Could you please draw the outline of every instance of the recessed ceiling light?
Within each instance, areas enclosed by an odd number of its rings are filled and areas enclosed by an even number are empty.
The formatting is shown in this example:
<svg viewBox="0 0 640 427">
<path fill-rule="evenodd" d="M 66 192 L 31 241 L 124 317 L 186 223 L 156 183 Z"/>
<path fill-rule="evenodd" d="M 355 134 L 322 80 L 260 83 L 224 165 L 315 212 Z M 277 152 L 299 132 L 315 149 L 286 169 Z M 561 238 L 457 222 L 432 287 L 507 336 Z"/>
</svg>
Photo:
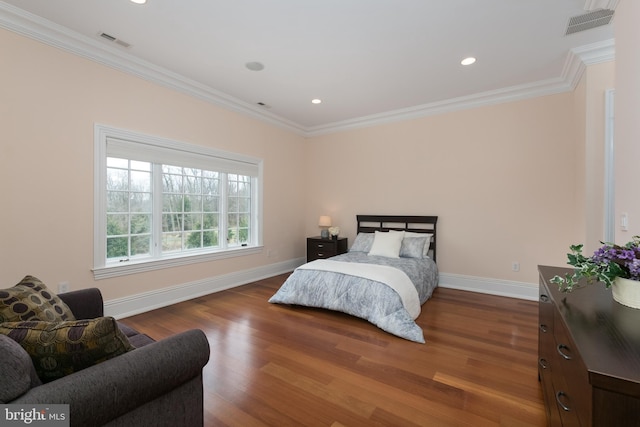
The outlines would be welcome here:
<svg viewBox="0 0 640 427">
<path fill-rule="evenodd" d="M 476 62 L 476 58 L 472 57 L 467 57 L 461 61 L 461 64 L 467 66 L 465 65 L 470 65 Z"/>
<path fill-rule="evenodd" d="M 249 62 L 245 64 L 246 68 L 252 71 L 260 71 L 264 69 L 264 65 L 262 63 L 258 62 Z"/>
<path fill-rule="evenodd" d="M 318 104 L 322 103 L 322 100 L 320 99 L 315 98 L 317 99 L 313 99 L 310 101 L 314 104 Z"/>
<path fill-rule="evenodd" d="M 147 0 L 131 0 L 131 2 L 138 4 L 145 4 Z"/>
</svg>

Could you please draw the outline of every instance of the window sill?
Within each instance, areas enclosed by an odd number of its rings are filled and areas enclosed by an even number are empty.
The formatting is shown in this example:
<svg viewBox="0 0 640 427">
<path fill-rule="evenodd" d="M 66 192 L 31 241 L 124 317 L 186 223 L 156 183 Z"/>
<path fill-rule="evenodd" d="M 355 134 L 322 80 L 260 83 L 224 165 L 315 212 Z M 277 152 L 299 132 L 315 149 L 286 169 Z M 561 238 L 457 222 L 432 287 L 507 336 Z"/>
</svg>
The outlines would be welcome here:
<svg viewBox="0 0 640 427">
<path fill-rule="evenodd" d="M 182 255 L 171 258 L 167 258 L 159 260 L 145 261 L 131 261 L 124 264 L 120 264 L 109 266 L 99 267 L 93 268 L 94 279 L 97 280 L 151 271 L 168 268 L 216 260 L 234 257 L 251 255 L 263 252 L 263 246 L 254 246 L 250 247 L 243 247 L 203 254 L 196 254 Z"/>
</svg>

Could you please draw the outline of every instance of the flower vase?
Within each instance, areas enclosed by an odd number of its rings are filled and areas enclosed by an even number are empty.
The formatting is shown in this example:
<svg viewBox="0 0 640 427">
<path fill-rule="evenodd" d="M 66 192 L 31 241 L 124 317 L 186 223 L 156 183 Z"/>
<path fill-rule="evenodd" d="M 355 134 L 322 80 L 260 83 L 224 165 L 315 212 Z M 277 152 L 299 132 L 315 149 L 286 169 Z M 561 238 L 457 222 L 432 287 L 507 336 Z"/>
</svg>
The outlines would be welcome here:
<svg viewBox="0 0 640 427">
<path fill-rule="evenodd" d="M 617 277 L 612 284 L 612 289 L 613 299 L 617 302 L 630 308 L 640 309 L 640 281 Z"/>
</svg>

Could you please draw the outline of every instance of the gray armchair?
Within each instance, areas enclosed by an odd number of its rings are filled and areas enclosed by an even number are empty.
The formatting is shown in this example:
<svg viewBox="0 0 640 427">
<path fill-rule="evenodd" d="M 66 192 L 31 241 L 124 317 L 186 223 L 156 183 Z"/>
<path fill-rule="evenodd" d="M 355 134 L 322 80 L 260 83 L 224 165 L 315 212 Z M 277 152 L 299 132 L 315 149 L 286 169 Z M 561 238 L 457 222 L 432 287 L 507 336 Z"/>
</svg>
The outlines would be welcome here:
<svg viewBox="0 0 640 427">
<path fill-rule="evenodd" d="M 71 426 L 203 426 L 203 382 L 202 371 L 209 359 L 209 345 L 205 334 L 199 330 L 189 330 L 156 342 L 152 339 L 120 323 L 120 328 L 128 337 L 130 342 L 137 348 L 119 356 L 45 384 L 33 380 L 33 368 L 24 393 L 3 403 L 56 404 L 69 404 Z M 99 289 L 87 289 L 58 295 L 69 307 L 77 319 L 89 319 L 103 316 L 103 302 Z M 0 340 L 0 364 L 9 367 L 32 362 L 29 356 L 20 346 L 15 346 L 8 337 L 0 337 L 6 339 Z M 2 391 L 5 396 L 10 384 L 5 384 Z"/>
</svg>

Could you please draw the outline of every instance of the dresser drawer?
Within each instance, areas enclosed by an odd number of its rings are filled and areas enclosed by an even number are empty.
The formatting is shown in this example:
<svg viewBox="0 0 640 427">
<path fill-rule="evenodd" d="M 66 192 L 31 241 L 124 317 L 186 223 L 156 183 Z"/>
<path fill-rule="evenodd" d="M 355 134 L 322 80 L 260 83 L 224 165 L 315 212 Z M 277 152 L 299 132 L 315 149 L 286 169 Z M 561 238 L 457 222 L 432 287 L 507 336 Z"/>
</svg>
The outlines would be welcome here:
<svg viewBox="0 0 640 427">
<path fill-rule="evenodd" d="M 579 425 L 586 426 L 591 425 L 591 388 L 588 376 L 588 372 L 575 345 L 570 336 L 557 310 L 554 315 L 554 330 L 555 352 L 552 364 L 554 392 L 554 399 L 559 411 L 563 426 Z"/>
</svg>

